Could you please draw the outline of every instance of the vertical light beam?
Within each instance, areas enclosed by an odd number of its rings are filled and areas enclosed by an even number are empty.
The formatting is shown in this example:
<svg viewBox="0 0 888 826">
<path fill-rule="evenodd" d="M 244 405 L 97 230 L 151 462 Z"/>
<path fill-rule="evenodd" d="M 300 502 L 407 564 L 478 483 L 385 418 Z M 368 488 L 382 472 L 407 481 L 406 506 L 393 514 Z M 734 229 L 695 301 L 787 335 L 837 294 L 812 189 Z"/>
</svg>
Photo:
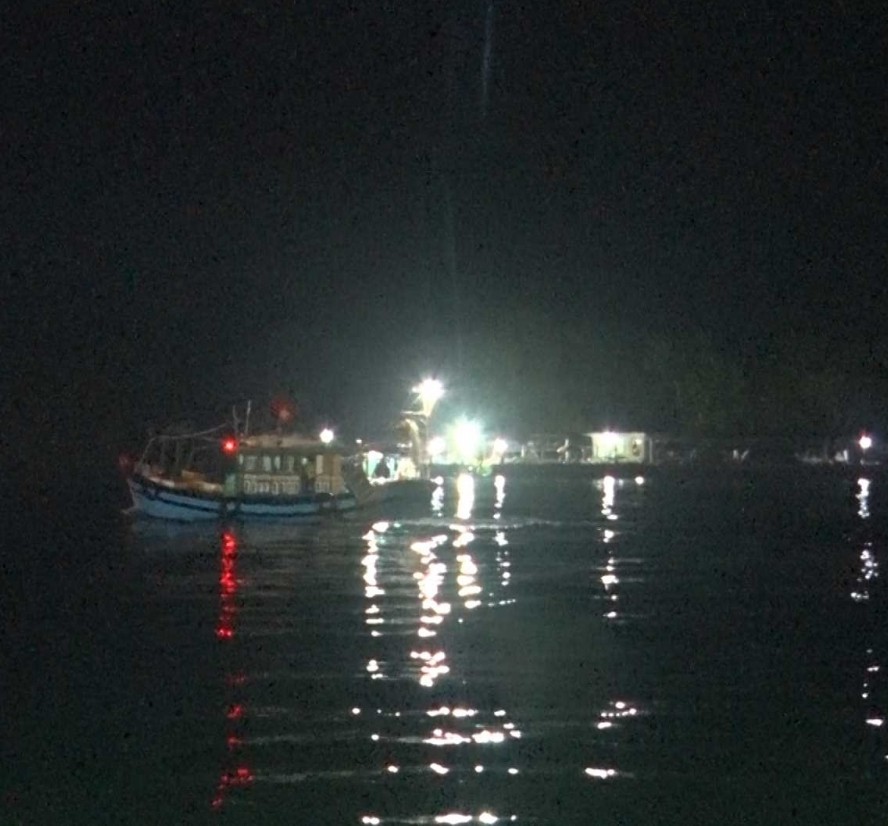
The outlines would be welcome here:
<svg viewBox="0 0 888 826">
<path fill-rule="evenodd" d="M 482 119 L 486 118 L 489 101 L 489 90 L 492 55 L 493 21 L 494 5 L 493 0 L 488 0 L 487 10 L 485 24 L 485 37 L 482 61 L 481 74 L 481 115 Z"/>
</svg>

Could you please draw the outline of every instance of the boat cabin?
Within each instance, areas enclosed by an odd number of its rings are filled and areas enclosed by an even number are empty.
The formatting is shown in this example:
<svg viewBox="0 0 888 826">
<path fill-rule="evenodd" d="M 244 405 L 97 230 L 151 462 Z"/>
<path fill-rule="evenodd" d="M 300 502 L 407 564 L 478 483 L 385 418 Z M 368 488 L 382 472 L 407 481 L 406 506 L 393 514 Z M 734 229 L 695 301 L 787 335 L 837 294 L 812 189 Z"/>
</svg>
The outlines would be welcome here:
<svg viewBox="0 0 888 826">
<path fill-rule="evenodd" d="M 591 442 L 591 453 L 587 461 L 594 463 L 629 463 L 644 464 L 653 462 L 653 441 L 648 434 L 641 432 L 625 432 L 606 431 L 587 434 Z"/>
<path fill-rule="evenodd" d="M 288 497 L 323 493 L 337 495 L 345 492 L 347 487 L 343 475 L 341 450 L 336 446 L 298 436 L 273 434 L 243 437 L 232 451 L 236 456 L 236 469 L 225 476 L 225 495 L 232 496 Z"/>
<path fill-rule="evenodd" d="M 361 468 L 365 476 L 374 484 L 380 484 L 392 481 L 412 480 L 421 478 L 420 472 L 412 458 L 408 447 L 403 445 L 382 443 L 375 443 L 365 446 L 360 455 Z"/>
<path fill-rule="evenodd" d="M 245 497 L 288 497 L 321 493 L 335 495 L 345 492 L 347 487 L 343 475 L 341 450 L 333 445 L 293 435 L 256 435 L 243 438 L 165 434 L 152 438 L 135 469 L 138 473 L 167 488 L 186 489 L 199 493 L 221 495 L 234 499 Z"/>
</svg>

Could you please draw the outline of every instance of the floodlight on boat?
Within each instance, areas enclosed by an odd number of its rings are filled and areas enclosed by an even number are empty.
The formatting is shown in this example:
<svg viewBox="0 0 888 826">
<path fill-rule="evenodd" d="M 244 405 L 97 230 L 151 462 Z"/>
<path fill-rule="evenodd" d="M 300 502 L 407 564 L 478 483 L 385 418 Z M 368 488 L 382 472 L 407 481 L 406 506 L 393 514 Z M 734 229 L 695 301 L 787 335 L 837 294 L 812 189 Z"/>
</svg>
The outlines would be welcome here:
<svg viewBox="0 0 888 826">
<path fill-rule="evenodd" d="M 477 422 L 471 421 L 464 418 L 457 422 L 454 428 L 453 436 L 456 447 L 461 456 L 465 460 L 475 459 L 481 444 L 481 427 Z"/>
<path fill-rule="evenodd" d="M 865 434 L 860 437 L 858 443 L 861 449 L 861 450 L 865 451 L 872 447 L 873 441 L 871 436 Z"/>
<path fill-rule="evenodd" d="M 322 443 L 326 444 L 330 444 L 334 440 L 335 436 L 334 431 L 329 428 L 324 428 L 320 433 L 320 439 Z"/>
<path fill-rule="evenodd" d="M 232 437 L 226 437 L 222 442 L 222 451 L 228 455 L 234 455 L 238 449 L 238 440 Z"/>
<path fill-rule="evenodd" d="M 426 378 L 418 385 L 413 388 L 413 392 L 417 394 L 422 408 L 422 413 L 426 416 L 430 416 L 435 405 L 444 394 L 444 387 L 440 380 L 431 378 Z"/>
</svg>

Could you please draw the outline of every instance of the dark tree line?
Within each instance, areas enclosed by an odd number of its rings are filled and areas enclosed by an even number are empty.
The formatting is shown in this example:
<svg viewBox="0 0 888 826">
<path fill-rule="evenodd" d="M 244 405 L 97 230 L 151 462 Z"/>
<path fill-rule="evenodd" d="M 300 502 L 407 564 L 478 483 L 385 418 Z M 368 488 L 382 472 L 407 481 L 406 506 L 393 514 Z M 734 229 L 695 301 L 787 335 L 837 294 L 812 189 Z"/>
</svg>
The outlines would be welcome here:
<svg viewBox="0 0 888 826">
<path fill-rule="evenodd" d="M 830 341 L 820 334 L 788 331 L 749 342 L 725 342 L 699 329 L 640 331 L 615 324 L 591 325 L 580 320 L 552 318 L 530 310 L 493 314 L 467 334 L 459 396 L 473 400 L 482 411 L 513 431 L 580 430 L 604 427 L 635 427 L 684 435 L 716 437 L 741 436 L 784 436 L 826 438 L 878 426 L 888 406 L 888 352 L 866 344 Z"/>
</svg>

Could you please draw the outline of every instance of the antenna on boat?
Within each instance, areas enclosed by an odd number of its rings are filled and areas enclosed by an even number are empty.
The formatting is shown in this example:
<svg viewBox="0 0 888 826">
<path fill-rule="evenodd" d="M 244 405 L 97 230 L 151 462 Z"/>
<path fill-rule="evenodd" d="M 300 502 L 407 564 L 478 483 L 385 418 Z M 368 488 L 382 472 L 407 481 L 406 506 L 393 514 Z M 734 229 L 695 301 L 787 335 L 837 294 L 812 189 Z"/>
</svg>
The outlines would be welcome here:
<svg viewBox="0 0 888 826">
<path fill-rule="evenodd" d="M 249 429 L 251 409 L 252 402 L 248 399 L 246 407 L 246 414 L 244 430 L 244 437 L 249 436 Z"/>
</svg>

